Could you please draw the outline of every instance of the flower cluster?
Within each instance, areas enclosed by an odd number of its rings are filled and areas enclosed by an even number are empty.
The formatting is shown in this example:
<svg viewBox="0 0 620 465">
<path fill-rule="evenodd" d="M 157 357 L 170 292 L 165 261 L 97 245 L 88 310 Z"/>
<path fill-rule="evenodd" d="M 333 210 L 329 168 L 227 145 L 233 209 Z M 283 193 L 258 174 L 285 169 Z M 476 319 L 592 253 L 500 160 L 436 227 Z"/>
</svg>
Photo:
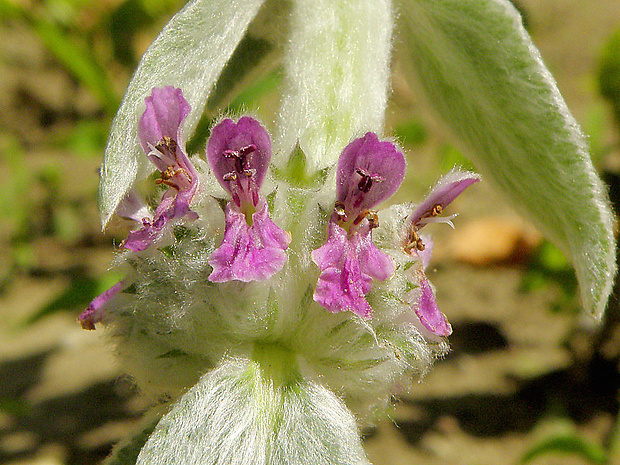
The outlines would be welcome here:
<svg viewBox="0 0 620 465">
<path fill-rule="evenodd" d="M 467 187 L 480 179 L 473 173 L 454 171 L 445 176 L 419 206 L 401 205 L 381 212 L 374 209 L 397 191 L 405 175 L 406 159 L 396 145 L 369 132 L 347 145 L 323 185 L 295 186 L 280 173 L 269 173 L 272 150 L 270 135 L 258 121 L 246 115 L 235 121 L 226 118 L 213 127 L 206 149 L 206 163 L 199 157 L 187 157 L 181 126 L 189 108 L 179 88 L 167 87 L 153 90 L 138 125 L 140 144 L 161 175 L 155 183 L 166 187 L 153 216 L 133 190 L 120 205 L 118 215 L 140 221 L 141 228 L 131 231 L 122 245 L 126 251 L 120 258 L 126 277 L 94 300 L 79 318 L 84 328 L 93 330 L 99 321 L 111 327 L 122 356 L 129 360 L 129 369 L 139 382 L 159 395 L 174 396 L 193 383 L 197 373 L 215 365 L 224 354 L 250 355 L 257 344 L 269 341 L 300 355 L 311 372 L 318 374 L 332 387 L 349 391 L 351 399 L 377 396 L 385 402 L 386 386 L 398 380 L 405 372 L 423 372 L 434 357 L 446 351 L 443 337 L 451 333 L 450 325 L 438 308 L 433 289 L 424 273 L 433 243 L 418 231 L 429 222 L 450 222 L 451 217 L 442 217 L 443 210 Z M 177 359 L 174 368 L 163 361 L 170 357 Z M 154 350 L 159 356 L 145 360 Z"/>
<path fill-rule="evenodd" d="M 394 194 L 404 179 L 406 163 L 403 154 L 390 141 L 379 141 L 377 135 L 370 132 L 345 147 L 338 161 L 335 205 L 328 222 L 326 243 L 312 252 L 312 258 L 321 271 L 314 292 L 314 300 L 330 312 L 350 311 L 363 318 L 372 318 L 372 309 L 364 296 L 371 290 L 373 280 L 385 281 L 393 275 L 395 268 L 392 258 L 374 244 L 371 231 L 379 226 L 378 213 L 371 209 Z M 216 284 L 236 280 L 244 282 L 267 280 L 283 268 L 287 258 L 286 252 L 292 237 L 271 220 L 267 201 L 260 189 L 268 169 L 272 149 L 269 133 L 254 119 L 245 115 L 236 123 L 230 119 L 223 120 L 213 128 L 207 147 L 207 160 L 216 179 L 231 197 L 225 208 L 225 230 L 222 242 L 211 254 L 208 262 L 212 269 L 208 279 Z M 198 175 L 181 143 L 180 127 L 190 108 L 180 90 L 169 86 L 153 90 L 152 95 L 145 99 L 146 109 L 139 122 L 139 137 L 142 148 L 162 175 L 155 183 L 168 186 L 153 217 L 143 216 L 145 208 L 132 192 L 120 206 L 121 216 L 142 222 L 142 228 L 130 232 L 121 246 L 134 252 L 144 251 L 158 239 L 174 219 L 196 220 L 199 216 L 189 208 L 198 188 Z M 450 223 L 450 218 L 440 218 L 440 213 L 466 188 L 479 179 L 471 173 L 454 172 L 441 181 L 426 199 L 412 211 L 407 221 L 408 237 L 402 250 L 419 257 L 424 265 L 415 270 L 411 280 L 417 283 L 417 298 L 412 299 L 412 306 L 424 327 L 440 337 L 451 333 L 449 323 L 438 309 L 432 289 L 423 271 L 430 257 L 430 248 L 426 248 L 417 231 L 427 223 L 440 221 Z M 124 287 L 121 281 L 96 298 L 79 318 L 85 328 L 94 330 L 94 324 L 102 319 L 101 307 Z"/>
</svg>

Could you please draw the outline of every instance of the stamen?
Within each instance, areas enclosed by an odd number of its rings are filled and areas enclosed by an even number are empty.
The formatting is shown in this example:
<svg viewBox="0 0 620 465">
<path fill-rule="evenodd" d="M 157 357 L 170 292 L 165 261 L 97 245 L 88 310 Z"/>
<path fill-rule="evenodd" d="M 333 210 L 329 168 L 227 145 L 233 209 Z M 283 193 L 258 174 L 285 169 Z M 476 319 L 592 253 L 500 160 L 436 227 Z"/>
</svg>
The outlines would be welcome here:
<svg viewBox="0 0 620 465">
<path fill-rule="evenodd" d="M 412 250 L 422 251 L 425 250 L 425 245 L 419 236 L 416 229 L 411 228 L 408 240 L 404 247 L 405 253 L 411 253 Z"/>
<path fill-rule="evenodd" d="M 254 144 L 250 144 L 250 145 L 243 147 L 238 151 L 240 156 L 246 156 L 255 151 L 256 151 L 256 147 Z"/>
<path fill-rule="evenodd" d="M 386 179 L 384 177 L 377 175 L 370 175 L 367 171 L 362 168 L 356 168 L 355 172 L 362 177 L 358 184 L 358 189 L 364 193 L 368 193 L 372 186 L 373 182 L 381 183 Z"/>
<path fill-rule="evenodd" d="M 365 210 L 358 215 L 354 221 L 352 225 L 357 225 L 363 221 L 364 219 L 368 219 L 370 228 L 373 229 L 378 227 L 378 216 L 376 211 Z"/>
<path fill-rule="evenodd" d="M 192 179 L 188 172 L 182 168 L 175 169 L 174 166 L 169 166 L 166 170 L 160 173 L 161 177 L 154 182 L 158 185 L 163 184 L 178 190 L 181 190 L 182 187 L 180 182 L 170 181 L 179 175 L 185 176 L 187 182 L 191 184 Z M 181 179 L 177 181 L 182 181 Z"/>
<path fill-rule="evenodd" d="M 159 185 L 160 184 L 168 182 L 175 174 L 175 171 L 174 166 L 168 166 L 168 168 L 164 171 L 160 173 L 161 177 L 154 182 Z"/>
<path fill-rule="evenodd" d="M 436 204 L 424 214 L 417 223 L 411 225 L 409 235 L 406 243 L 404 247 L 405 252 L 409 253 L 414 249 L 422 251 L 426 248 L 423 242 L 420 238 L 417 232 L 423 226 L 430 223 L 443 223 L 447 224 L 454 229 L 454 225 L 451 220 L 455 218 L 457 214 L 446 217 L 439 217 L 443 212 L 443 205 L 439 204 Z"/>
<path fill-rule="evenodd" d="M 369 226 L 371 229 L 375 229 L 379 226 L 379 222 L 377 212 L 373 211 L 369 211 L 367 215 L 367 218 L 369 222 Z"/>
<path fill-rule="evenodd" d="M 155 145 L 155 149 L 162 153 L 165 151 L 170 155 L 175 155 L 177 147 L 177 141 L 168 136 L 163 136 L 162 140 L 161 140 Z"/>
<path fill-rule="evenodd" d="M 344 203 L 337 201 L 335 204 L 334 208 L 334 212 L 338 217 L 339 220 L 346 223 L 347 217 Z"/>
<path fill-rule="evenodd" d="M 252 144 L 237 150 L 226 150 L 222 152 L 224 157 L 234 159 L 234 170 L 223 175 L 222 180 L 229 183 L 230 190 L 233 195 L 233 201 L 240 207 L 242 202 L 250 201 L 256 207 L 259 201 L 258 189 L 255 184 L 256 169 L 247 167 L 249 163 L 248 155 L 256 151 L 256 147 Z M 249 199 L 248 195 L 252 196 Z"/>
</svg>

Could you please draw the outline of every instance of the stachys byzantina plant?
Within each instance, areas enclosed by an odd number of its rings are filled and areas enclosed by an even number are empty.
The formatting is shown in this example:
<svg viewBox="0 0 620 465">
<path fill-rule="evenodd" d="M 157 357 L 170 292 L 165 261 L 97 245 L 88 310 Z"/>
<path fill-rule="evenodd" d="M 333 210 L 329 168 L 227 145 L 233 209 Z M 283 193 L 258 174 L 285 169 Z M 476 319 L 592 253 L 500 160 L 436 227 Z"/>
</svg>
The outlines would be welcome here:
<svg viewBox="0 0 620 465">
<path fill-rule="evenodd" d="M 472 156 L 479 170 L 574 259 L 585 308 L 600 318 L 615 273 L 612 217 L 604 191 L 590 163 L 584 138 L 522 26 L 519 15 L 507 0 L 349 0 L 234 1 L 197 0 L 188 3 L 168 24 L 143 57 L 114 121 L 102 170 L 100 202 L 104 227 L 113 214 L 135 221 L 114 264 L 125 278 L 93 301 L 79 319 L 87 330 L 102 324 L 129 372 L 144 391 L 172 403 L 168 413 L 150 418 L 137 433 L 118 446 L 108 463 L 261 464 L 367 464 L 354 418 L 382 411 L 394 386 L 425 372 L 436 358 L 446 352 L 451 326 L 439 309 L 426 273 L 433 241 L 420 230 L 430 222 L 451 222 L 443 210 L 479 177 L 456 169 L 446 174 L 419 203 L 380 207 L 402 184 L 407 164 L 399 146 L 382 135 L 394 23 L 398 16 L 404 61 L 411 66 L 435 108 Z M 204 153 L 188 154 L 187 142 L 232 55 L 253 45 L 258 34 L 282 55 L 285 75 L 278 120 L 274 125 L 243 113 L 215 121 Z M 152 209 L 140 195 L 138 186 L 154 170 L 161 190 Z"/>
</svg>

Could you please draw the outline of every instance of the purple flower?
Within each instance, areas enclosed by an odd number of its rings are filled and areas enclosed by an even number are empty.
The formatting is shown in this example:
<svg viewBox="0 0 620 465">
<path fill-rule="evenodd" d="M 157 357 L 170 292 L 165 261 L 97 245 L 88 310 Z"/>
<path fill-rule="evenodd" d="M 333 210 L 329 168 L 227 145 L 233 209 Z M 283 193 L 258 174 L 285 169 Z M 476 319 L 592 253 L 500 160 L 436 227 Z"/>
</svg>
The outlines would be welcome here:
<svg viewBox="0 0 620 465">
<path fill-rule="evenodd" d="M 364 296 L 371 290 L 372 278 L 383 281 L 393 274 L 394 266 L 392 259 L 376 247 L 372 240 L 372 229 L 378 226 L 377 214 L 370 209 L 394 194 L 402 182 L 405 171 L 405 160 L 403 154 L 389 141 L 380 142 L 374 133 L 369 132 L 363 137 L 355 140 L 344 149 L 339 159 L 337 171 L 337 195 L 335 207 L 328 226 L 328 238 L 326 244 L 312 252 L 313 261 L 320 267 L 321 271 L 314 294 L 314 300 L 331 312 L 337 312 L 349 310 L 363 318 L 370 318 L 372 310 Z"/>
<path fill-rule="evenodd" d="M 442 222 L 451 224 L 451 220 L 455 215 L 444 217 L 440 216 L 444 209 L 449 204 L 468 187 L 480 179 L 478 174 L 454 170 L 441 179 L 424 200 L 416 207 L 407 220 L 408 234 L 404 250 L 421 261 L 422 266 L 410 268 L 411 280 L 418 283 L 418 287 L 410 292 L 413 293 L 412 306 L 422 325 L 433 334 L 439 336 L 448 336 L 452 333 L 452 329 L 446 317 L 439 309 L 432 289 L 424 271 L 430 260 L 432 245 L 430 238 L 419 235 L 419 230 L 427 224 L 433 222 Z"/>
<path fill-rule="evenodd" d="M 224 120 L 213 128 L 207 147 L 207 159 L 216 178 L 232 197 L 225 210 L 225 229 L 223 243 L 214 251 L 209 259 L 209 264 L 214 268 L 209 278 L 212 282 L 222 282 L 237 280 L 245 282 L 267 279 L 283 268 L 287 258 L 286 251 L 291 240 L 290 235 L 274 224 L 269 215 L 266 199 L 259 192 L 268 167 L 271 156 L 271 141 L 267 132 L 258 121 L 246 116 L 241 118 L 237 123 L 229 119 Z"/>
<path fill-rule="evenodd" d="M 122 244 L 125 248 L 135 251 L 142 251 L 149 247 L 161 234 L 169 221 L 180 218 L 196 219 L 197 215 L 190 210 L 190 204 L 197 190 L 198 184 L 197 174 L 187 155 L 184 151 L 184 142 L 179 128 L 191 109 L 183 96 L 181 90 L 170 86 L 161 88 L 154 88 L 151 95 L 145 99 L 146 109 L 139 121 L 138 132 L 140 143 L 147 156 L 160 172 L 161 177 L 155 183 L 163 184 L 169 187 L 152 217 L 132 218 L 140 222 L 142 227 L 131 232 Z M 125 206 L 120 209 L 133 209 Z"/>
<path fill-rule="evenodd" d="M 427 224 L 433 222 L 439 222 L 450 223 L 450 221 L 455 215 L 448 217 L 440 217 L 443 210 L 449 204 L 468 187 L 480 180 L 479 175 L 471 172 L 453 170 L 441 178 L 424 200 L 416 207 L 407 220 L 412 231 L 417 231 Z"/>
<path fill-rule="evenodd" d="M 124 284 L 123 281 L 120 281 L 94 299 L 84 311 L 79 315 L 78 319 L 83 329 L 91 330 L 95 330 L 95 324 L 100 322 L 102 320 L 104 312 L 104 307 L 108 301 L 118 294 L 121 290 Z"/>
</svg>

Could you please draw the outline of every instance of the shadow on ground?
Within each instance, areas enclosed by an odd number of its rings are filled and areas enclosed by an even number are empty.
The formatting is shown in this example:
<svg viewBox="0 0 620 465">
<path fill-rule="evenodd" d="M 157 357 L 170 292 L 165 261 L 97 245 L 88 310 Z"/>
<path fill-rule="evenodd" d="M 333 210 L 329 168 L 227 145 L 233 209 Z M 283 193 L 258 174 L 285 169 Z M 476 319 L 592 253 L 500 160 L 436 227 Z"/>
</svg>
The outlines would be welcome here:
<svg viewBox="0 0 620 465">
<path fill-rule="evenodd" d="M 607 413 L 616 417 L 619 407 L 617 395 L 620 387 L 620 377 L 617 358 L 606 359 L 596 352 L 593 357 L 584 362 L 575 362 L 565 369 L 553 371 L 532 379 L 513 379 L 516 390 L 507 394 L 470 394 L 459 396 L 430 398 L 414 401 L 403 400 L 423 412 L 418 421 L 397 421 L 398 429 L 409 444 L 416 445 L 427 432 L 432 429 L 441 416 L 454 417 L 465 432 L 477 437 L 497 437 L 513 432 L 529 432 L 544 415 L 552 413 L 560 413 L 580 424 L 587 422 L 600 413 Z M 454 349 L 446 361 L 455 360 L 466 354 L 476 354 L 506 348 L 507 340 L 497 328 L 487 323 L 466 323 L 461 327 L 455 327 Z"/>
<path fill-rule="evenodd" d="M 116 380 L 95 384 L 83 391 L 55 397 L 33 405 L 27 401 L 27 393 L 40 382 L 45 361 L 56 351 L 51 350 L 28 357 L 0 364 L 0 379 L 11 381 L 7 383 L 0 383 L 0 410 L 6 417 L 0 424 L 0 443 L 5 446 L 0 451 L 0 464 L 15 460 L 26 460 L 32 457 L 46 445 L 61 445 L 66 455 L 66 463 L 70 465 L 80 465 L 97 463 L 109 454 L 112 444 L 104 443 L 91 447 L 85 446 L 80 439 L 105 425 L 123 420 L 137 419 L 137 414 L 128 407 L 127 403 L 135 393 L 128 383 L 123 380 Z"/>
</svg>

